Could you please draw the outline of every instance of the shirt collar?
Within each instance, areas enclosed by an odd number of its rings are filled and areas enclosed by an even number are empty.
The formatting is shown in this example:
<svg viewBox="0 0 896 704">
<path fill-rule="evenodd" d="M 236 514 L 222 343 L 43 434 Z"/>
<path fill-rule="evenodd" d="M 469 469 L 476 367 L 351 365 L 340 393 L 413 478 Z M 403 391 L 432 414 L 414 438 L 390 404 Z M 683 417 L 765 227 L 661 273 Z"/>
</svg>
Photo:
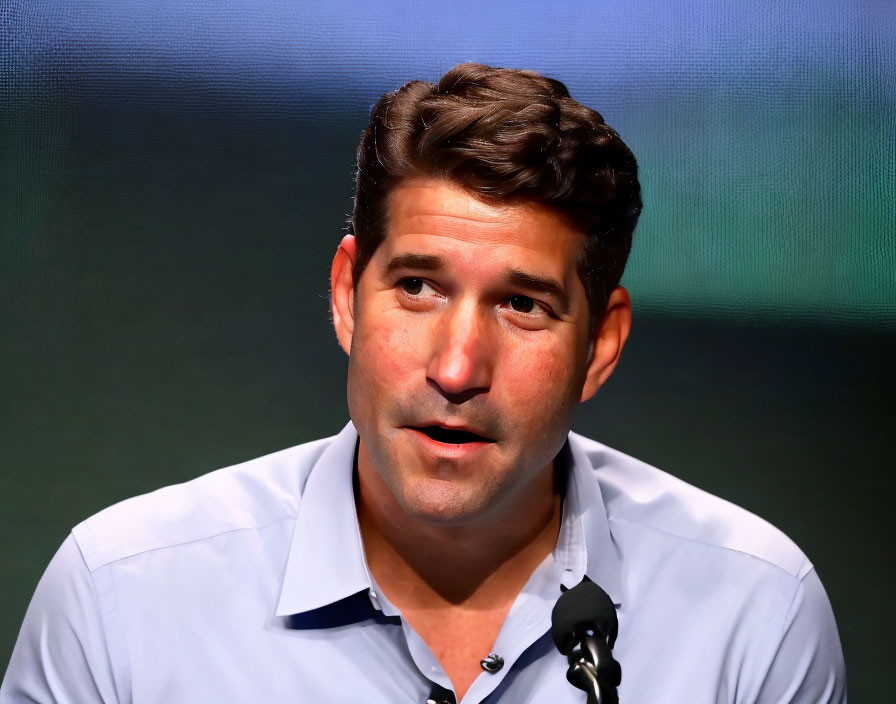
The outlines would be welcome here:
<svg viewBox="0 0 896 704">
<path fill-rule="evenodd" d="M 300 502 L 282 588 L 276 614 L 281 616 L 299 613 L 322 607 L 371 587 L 371 579 L 364 556 L 354 497 L 353 482 L 354 457 L 358 434 L 350 421 L 333 440 L 311 469 Z"/>
<path fill-rule="evenodd" d="M 314 610 L 373 587 L 373 581 L 366 564 L 357 516 L 353 486 L 354 455 L 358 435 L 350 421 L 333 440 L 311 469 L 300 503 L 276 614 L 282 616 Z M 569 467 L 568 480 L 560 533 L 553 557 L 563 569 L 562 583 L 567 587 L 575 586 L 586 575 L 603 588 L 617 605 L 622 603 L 621 574 L 619 559 L 611 537 L 605 508 L 595 472 L 575 433 L 571 433 L 562 453 Z"/>
<path fill-rule="evenodd" d="M 560 533 L 554 555 L 564 568 L 562 582 L 565 587 L 570 588 L 580 582 L 585 575 L 605 590 L 617 607 L 623 603 L 623 596 L 620 559 L 611 535 L 606 509 L 598 481 L 598 475 L 581 444 L 581 437 L 572 431 L 562 453 L 569 466 L 568 480 Z"/>
</svg>

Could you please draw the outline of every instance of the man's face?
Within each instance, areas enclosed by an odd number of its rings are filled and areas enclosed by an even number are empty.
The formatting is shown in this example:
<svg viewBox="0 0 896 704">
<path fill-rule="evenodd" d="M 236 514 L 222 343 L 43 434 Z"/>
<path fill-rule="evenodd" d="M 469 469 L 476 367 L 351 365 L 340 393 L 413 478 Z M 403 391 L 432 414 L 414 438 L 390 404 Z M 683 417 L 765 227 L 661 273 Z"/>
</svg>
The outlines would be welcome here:
<svg viewBox="0 0 896 704">
<path fill-rule="evenodd" d="M 441 180 L 407 181 L 391 193 L 388 233 L 357 283 L 345 278 L 355 254 L 351 237 L 335 260 L 333 277 L 334 319 L 341 344 L 349 351 L 348 400 L 350 415 L 360 435 L 362 460 L 367 457 L 401 508 L 410 515 L 439 523 L 460 524 L 499 511 L 551 470 L 552 461 L 564 443 L 577 402 L 593 394 L 610 370 L 597 369 L 592 349 L 600 330 L 589 336 L 589 306 L 576 267 L 583 236 L 567 219 L 535 203 L 488 204 Z"/>
</svg>

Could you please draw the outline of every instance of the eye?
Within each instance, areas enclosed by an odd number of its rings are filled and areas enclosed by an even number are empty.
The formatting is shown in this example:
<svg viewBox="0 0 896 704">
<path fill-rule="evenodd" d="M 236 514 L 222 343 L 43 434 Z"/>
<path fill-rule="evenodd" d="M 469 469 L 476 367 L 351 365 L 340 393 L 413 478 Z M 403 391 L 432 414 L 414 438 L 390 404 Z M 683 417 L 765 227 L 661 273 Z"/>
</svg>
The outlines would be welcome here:
<svg viewBox="0 0 896 704">
<path fill-rule="evenodd" d="M 397 281 L 395 285 L 397 294 L 404 305 L 415 310 L 427 310 L 444 299 L 440 291 L 432 284 L 420 277 L 406 277 Z"/>
<path fill-rule="evenodd" d="M 399 285 L 404 292 L 412 296 L 418 296 L 423 293 L 428 284 L 421 279 L 413 277 L 402 279 L 399 283 Z"/>
<path fill-rule="evenodd" d="M 516 325 L 526 329 L 535 330 L 541 329 L 548 325 L 551 319 L 556 317 L 549 305 L 540 302 L 529 296 L 521 294 L 514 294 L 509 296 L 502 302 L 501 307 L 504 311 L 506 316 Z"/>
<path fill-rule="evenodd" d="M 537 304 L 532 298 L 522 295 L 514 295 L 509 298 L 508 302 L 514 311 L 524 313 L 531 313 Z"/>
<path fill-rule="evenodd" d="M 397 281 L 395 285 L 395 291 L 401 305 L 409 310 L 424 311 L 432 310 L 446 299 L 439 290 L 432 284 L 418 276 L 409 276 Z"/>
</svg>

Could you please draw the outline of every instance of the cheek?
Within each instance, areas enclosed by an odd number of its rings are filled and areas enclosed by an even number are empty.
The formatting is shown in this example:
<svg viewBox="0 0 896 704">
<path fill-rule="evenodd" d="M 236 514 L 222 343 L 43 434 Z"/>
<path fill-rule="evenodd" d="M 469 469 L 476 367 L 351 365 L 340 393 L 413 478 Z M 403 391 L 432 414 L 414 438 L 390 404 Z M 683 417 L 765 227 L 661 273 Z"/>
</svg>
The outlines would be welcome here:
<svg viewBox="0 0 896 704">
<path fill-rule="evenodd" d="M 504 388 L 508 390 L 514 403 L 519 403 L 521 411 L 525 412 L 530 409 L 537 409 L 538 414 L 545 414 L 549 412 L 560 412 L 570 404 L 570 399 L 574 396 L 578 400 L 577 386 L 581 385 L 581 376 L 578 372 L 579 362 L 565 345 L 560 344 L 545 346 L 516 346 L 504 361 Z"/>
<path fill-rule="evenodd" d="M 413 378 L 413 371 L 419 370 L 422 345 L 421 331 L 411 329 L 406 325 L 387 319 L 380 321 L 371 321 L 359 320 L 354 332 L 349 363 L 354 372 L 356 384 L 362 389 L 372 393 L 381 393 L 400 388 Z"/>
</svg>

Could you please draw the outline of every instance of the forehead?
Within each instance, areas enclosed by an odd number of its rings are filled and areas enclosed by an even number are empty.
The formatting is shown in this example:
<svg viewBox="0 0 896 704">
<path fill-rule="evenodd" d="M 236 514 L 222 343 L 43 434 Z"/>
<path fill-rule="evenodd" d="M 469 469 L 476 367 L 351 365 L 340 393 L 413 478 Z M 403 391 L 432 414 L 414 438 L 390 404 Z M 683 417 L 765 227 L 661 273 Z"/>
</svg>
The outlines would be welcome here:
<svg viewBox="0 0 896 704">
<path fill-rule="evenodd" d="M 520 200 L 497 202 L 485 201 L 472 195 L 466 190 L 452 183 L 433 179 L 417 179 L 404 182 L 390 194 L 387 236 L 375 255 L 385 258 L 410 250 L 424 249 L 436 253 L 450 254 L 454 263 L 468 257 L 481 264 L 510 260 L 517 264 L 523 262 L 552 270 L 558 276 L 575 270 L 583 237 L 571 219 L 541 204 Z"/>
</svg>

